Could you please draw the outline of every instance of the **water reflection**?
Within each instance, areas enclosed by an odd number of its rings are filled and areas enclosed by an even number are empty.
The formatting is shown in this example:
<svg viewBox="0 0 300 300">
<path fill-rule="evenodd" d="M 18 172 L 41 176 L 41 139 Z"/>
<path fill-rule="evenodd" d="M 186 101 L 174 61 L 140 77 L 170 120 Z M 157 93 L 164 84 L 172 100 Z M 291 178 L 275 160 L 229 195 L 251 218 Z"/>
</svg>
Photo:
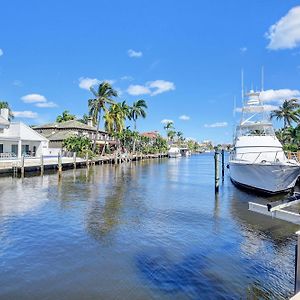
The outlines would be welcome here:
<svg viewBox="0 0 300 300">
<path fill-rule="evenodd" d="M 293 288 L 294 226 L 249 212 L 247 208 L 248 201 L 262 202 L 267 200 L 238 190 L 225 178 L 218 195 L 214 193 L 213 157 L 209 155 L 200 155 L 188 159 L 148 161 L 118 165 L 103 165 L 63 172 L 59 181 L 57 174 L 22 179 L 0 178 L 1 197 L 0 202 L 0 299 L 11 299 L 167 299 L 284 299 L 290 296 Z"/>
</svg>

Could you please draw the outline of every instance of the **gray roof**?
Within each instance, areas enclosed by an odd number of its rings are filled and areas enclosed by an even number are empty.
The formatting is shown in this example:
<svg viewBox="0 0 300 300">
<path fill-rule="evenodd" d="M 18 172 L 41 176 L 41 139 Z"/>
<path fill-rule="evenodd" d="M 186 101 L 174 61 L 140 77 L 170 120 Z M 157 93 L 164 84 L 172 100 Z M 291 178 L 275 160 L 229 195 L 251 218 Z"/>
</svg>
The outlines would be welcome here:
<svg viewBox="0 0 300 300">
<path fill-rule="evenodd" d="M 83 123 L 76 120 L 69 120 L 71 121 L 60 122 L 62 123 L 55 122 L 53 123 L 36 126 L 33 127 L 33 129 L 73 129 L 77 129 L 90 131 L 94 131 L 98 130 L 96 128 Z M 106 132 L 100 129 L 99 131 L 102 132 Z"/>
<path fill-rule="evenodd" d="M 50 140 L 48 141 L 61 141 L 66 139 L 70 137 L 71 136 L 76 136 L 76 134 L 74 132 L 70 131 L 58 131 L 56 132 L 46 136 L 45 134 L 42 135 L 46 137 Z"/>
</svg>

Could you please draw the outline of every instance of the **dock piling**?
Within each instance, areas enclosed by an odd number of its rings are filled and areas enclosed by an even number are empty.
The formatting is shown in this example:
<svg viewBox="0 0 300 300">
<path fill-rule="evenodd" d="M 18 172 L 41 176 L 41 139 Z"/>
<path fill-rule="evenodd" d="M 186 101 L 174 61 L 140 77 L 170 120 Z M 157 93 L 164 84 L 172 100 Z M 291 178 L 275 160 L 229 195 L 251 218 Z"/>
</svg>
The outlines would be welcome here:
<svg viewBox="0 0 300 300">
<path fill-rule="evenodd" d="M 216 150 L 214 155 L 215 171 L 215 192 L 218 192 L 219 190 L 219 154 Z"/>
<path fill-rule="evenodd" d="M 76 152 L 74 152 L 73 155 L 73 168 L 76 169 Z"/>
<path fill-rule="evenodd" d="M 59 176 L 61 176 L 62 170 L 62 160 L 60 152 L 58 155 L 58 170 Z"/>
<path fill-rule="evenodd" d="M 222 160 L 222 181 L 224 181 L 224 180 L 225 166 L 224 168 L 225 164 L 225 159 L 224 150 L 223 148 L 221 152 Z"/>
<path fill-rule="evenodd" d="M 25 173 L 25 158 L 23 154 L 21 157 L 21 177 L 24 177 Z"/>
<path fill-rule="evenodd" d="M 88 158 L 89 160 L 88 154 L 87 152 L 86 155 L 86 166 L 88 169 L 89 165 L 89 161 Z"/>
<path fill-rule="evenodd" d="M 40 160 L 40 164 L 41 164 L 40 168 L 41 174 L 43 177 L 44 171 L 44 159 L 43 155 L 41 155 Z"/>
</svg>

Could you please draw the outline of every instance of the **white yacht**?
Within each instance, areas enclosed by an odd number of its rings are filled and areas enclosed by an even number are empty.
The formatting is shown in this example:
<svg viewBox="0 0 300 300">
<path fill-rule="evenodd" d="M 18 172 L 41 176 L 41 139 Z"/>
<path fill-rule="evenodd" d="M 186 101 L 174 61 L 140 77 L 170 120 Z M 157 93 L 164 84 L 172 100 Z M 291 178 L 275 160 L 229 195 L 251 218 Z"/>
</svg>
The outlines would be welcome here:
<svg viewBox="0 0 300 300">
<path fill-rule="evenodd" d="M 176 158 L 181 157 L 180 148 L 176 147 L 171 147 L 168 151 L 168 157 L 171 158 Z"/>
<path fill-rule="evenodd" d="M 296 160 L 288 159 L 284 152 L 281 144 L 275 134 L 274 129 L 268 115 L 265 111 L 261 101 L 259 92 L 250 91 L 247 99 L 244 103 L 242 110 L 242 118 L 240 123 L 237 127 L 234 142 L 234 147 L 231 153 L 228 167 L 231 180 L 235 183 L 245 187 L 262 191 L 273 194 L 287 191 L 294 187 L 300 172 L 300 165 Z"/>
</svg>

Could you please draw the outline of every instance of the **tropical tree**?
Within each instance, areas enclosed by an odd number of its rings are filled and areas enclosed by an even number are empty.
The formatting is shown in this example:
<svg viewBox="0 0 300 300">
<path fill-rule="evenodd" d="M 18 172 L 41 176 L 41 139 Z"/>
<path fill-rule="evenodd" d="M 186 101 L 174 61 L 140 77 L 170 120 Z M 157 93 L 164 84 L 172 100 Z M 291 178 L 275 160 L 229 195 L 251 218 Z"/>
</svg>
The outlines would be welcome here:
<svg viewBox="0 0 300 300">
<path fill-rule="evenodd" d="M 77 120 L 80 122 L 84 124 L 88 124 L 89 116 L 85 113 L 84 113 L 81 119 Z"/>
<path fill-rule="evenodd" d="M 106 110 L 106 106 L 109 105 L 115 104 L 114 97 L 117 97 L 118 95 L 117 91 L 113 89 L 111 85 L 107 82 L 101 82 L 98 87 L 96 91 L 92 86 L 90 89 L 94 97 L 94 98 L 88 100 L 89 114 L 93 119 L 93 123 L 98 125 L 97 126 L 97 134 L 96 134 L 94 139 L 93 150 L 97 149 L 96 148 L 96 145 L 97 137 L 99 134 L 99 132 L 101 117 L 102 110 Z"/>
<path fill-rule="evenodd" d="M 0 101 L 0 109 L 1 109 L 5 108 L 8 109 L 9 113 L 9 121 L 11 121 L 14 117 L 13 113 L 8 103 L 9 102 L 4 101 Z"/>
<path fill-rule="evenodd" d="M 174 138 L 176 135 L 176 131 L 172 130 L 169 130 L 167 133 L 167 134 L 169 141 L 172 141 L 173 143 Z"/>
<path fill-rule="evenodd" d="M 56 121 L 56 122 L 60 123 L 71 120 L 75 120 L 76 118 L 76 116 L 72 114 L 69 114 L 71 113 L 67 110 L 66 110 L 64 111 L 63 111 L 61 115 L 57 116 Z"/>
<path fill-rule="evenodd" d="M 69 137 L 63 141 L 63 147 L 68 151 L 75 152 L 80 156 L 85 156 L 86 153 L 92 154 L 91 150 L 92 148 L 92 142 L 89 138 L 85 137 L 82 137 L 74 135 Z"/>
<path fill-rule="evenodd" d="M 141 99 L 133 103 L 133 104 L 130 108 L 130 115 L 129 113 L 130 119 L 132 119 L 134 123 L 134 129 L 136 132 L 137 127 L 136 124 L 139 117 L 145 118 L 146 116 L 146 109 L 148 108 L 145 100 Z"/>
<path fill-rule="evenodd" d="M 284 128 L 288 128 L 287 127 L 292 125 L 293 121 L 294 122 L 298 123 L 300 120 L 300 115 L 299 111 L 300 105 L 297 99 L 290 99 L 288 100 L 284 100 L 283 104 L 277 109 L 271 112 L 271 118 L 275 118 L 279 120 L 283 119 L 284 123 Z"/>
</svg>

